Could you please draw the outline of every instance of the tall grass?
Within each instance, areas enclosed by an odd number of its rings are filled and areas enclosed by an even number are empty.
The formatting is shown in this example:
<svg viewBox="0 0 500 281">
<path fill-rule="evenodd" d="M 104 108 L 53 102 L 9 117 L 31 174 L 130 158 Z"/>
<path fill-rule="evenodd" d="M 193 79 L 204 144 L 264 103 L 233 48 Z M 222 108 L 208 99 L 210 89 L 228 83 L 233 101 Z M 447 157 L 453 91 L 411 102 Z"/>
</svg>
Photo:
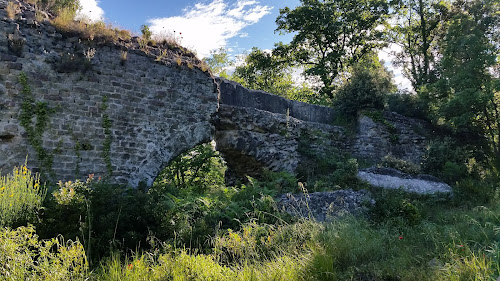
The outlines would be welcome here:
<svg viewBox="0 0 500 281">
<path fill-rule="evenodd" d="M 10 225 L 16 221 L 20 220 L 27 219 L 34 215 L 34 212 L 40 208 L 46 194 L 46 189 L 40 185 L 40 179 L 38 174 L 34 174 L 27 168 L 26 163 L 20 167 L 15 167 L 11 175 L 0 176 L 0 227 Z"/>
<path fill-rule="evenodd" d="M 21 227 L 14 230 L 8 228 L 0 229 L 0 280 L 49 280 L 53 281 L 80 280 L 85 280 L 88 273 L 88 266 L 83 247 L 79 242 L 65 241 L 60 237 L 42 241 L 40 242 L 33 226 Z"/>
</svg>

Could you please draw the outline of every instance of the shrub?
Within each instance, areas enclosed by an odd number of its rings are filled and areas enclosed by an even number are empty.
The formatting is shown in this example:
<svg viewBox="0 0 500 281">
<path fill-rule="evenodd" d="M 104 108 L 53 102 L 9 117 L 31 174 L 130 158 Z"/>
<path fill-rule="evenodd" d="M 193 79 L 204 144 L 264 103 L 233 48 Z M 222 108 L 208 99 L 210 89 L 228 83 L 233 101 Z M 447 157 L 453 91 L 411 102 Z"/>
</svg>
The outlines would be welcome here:
<svg viewBox="0 0 500 281">
<path fill-rule="evenodd" d="M 0 176 L 0 227 L 12 225 L 13 223 L 28 220 L 33 217 L 35 213 L 41 206 L 46 193 L 46 189 L 40 185 L 40 179 L 38 174 L 32 174 L 25 164 L 19 168 L 14 167 L 12 175 Z"/>
<path fill-rule="evenodd" d="M 28 227 L 20 227 L 14 230 L 6 229 L 0 229 L 0 279 L 5 280 L 52 280 L 56 281 L 75 280 L 86 280 L 88 265 L 82 245 L 78 242 L 64 241 L 61 237 L 43 241 L 39 241 L 34 228 L 30 226 Z"/>
<path fill-rule="evenodd" d="M 409 199 L 403 191 L 394 191 L 382 190 L 377 198 L 374 206 L 372 209 L 372 219 L 376 222 L 388 222 L 397 226 L 412 225 L 419 224 L 422 220 L 421 212 L 416 206 L 414 201 Z"/>
<path fill-rule="evenodd" d="M 381 164 L 379 165 L 382 167 L 393 168 L 401 171 L 408 174 L 417 174 L 421 173 L 421 169 L 419 165 L 400 159 L 397 158 L 391 155 L 386 155 L 382 160 Z"/>
<path fill-rule="evenodd" d="M 387 95 L 387 104 L 390 111 L 396 112 L 402 115 L 409 117 L 423 119 L 427 119 L 427 116 L 425 110 L 426 107 L 423 101 L 420 100 L 417 95 L 412 94 L 405 92 L 399 92 L 392 94 Z"/>
<path fill-rule="evenodd" d="M 38 228 L 41 236 L 47 238 L 61 234 L 65 237 L 83 241 L 90 263 L 110 254 L 109 250 L 120 250 L 125 252 L 133 250 L 140 244 L 146 245 L 146 239 L 149 233 L 149 229 L 154 228 L 154 223 L 146 213 L 147 197 L 142 190 L 116 185 L 112 185 L 97 181 L 91 176 L 84 182 L 80 181 L 59 183 L 58 188 L 47 199 L 45 203 L 45 213 Z"/>
<path fill-rule="evenodd" d="M 87 59 L 85 54 L 64 53 L 60 56 L 58 61 L 54 65 L 56 71 L 62 73 L 70 73 L 79 71 L 84 72 L 88 71 L 92 65 L 91 60 Z"/>
<path fill-rule="evenodd" d="M 352 71 L 352 75 L 346 84 L 337 91 L 334 104 L 344 113 L 348 115 L 355 115 L 360 109 L 384 109 L 386 96 L 397 88 L 392 83 L 391 76 L 379 61 L 377 56 L 373 55 L 368 57 L 353 67 Z"/>
<path fill-rule="evenodd" d="M 443 139 L 438 139 L 431 142 L 427 150 L 423 160 L 422 167 L 423 171 L 438 177 L 447 182 L 452 184 L 459 180 L 470 176 L 467 166 L 468 159 L 471 158 L 471 154 L 468 149 L 459 145 L 452 138 L 445 138 Z"/>
<path fill-rule="evenodd" d="M 152 32 L 150 30 L 148 25 L 142 25 L 141 27 L 141 31 L 143 39 L 148 40 L 150 40 L 152 35 Z"/>
</svg>

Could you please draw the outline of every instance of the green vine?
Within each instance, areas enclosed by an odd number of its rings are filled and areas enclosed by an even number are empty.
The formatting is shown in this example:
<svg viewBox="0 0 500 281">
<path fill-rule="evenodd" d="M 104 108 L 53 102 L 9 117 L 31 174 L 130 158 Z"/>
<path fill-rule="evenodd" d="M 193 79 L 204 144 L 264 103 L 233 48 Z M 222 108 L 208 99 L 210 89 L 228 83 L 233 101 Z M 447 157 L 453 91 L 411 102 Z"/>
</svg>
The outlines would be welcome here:
<svg viewBox="0 0 500 281">
<path fill-rule="evenodd" d="M 107 96 L 103 96 L 102 105 L 101 104 L 101 109 L 103 112 L 102 122 L 102 126 L 104 130 L 105 138 L 103 146 L 103 150 L 102 155 L 106 164 L 107 172 L 110 177 L 112 173 L 112 168 L 110 154 L 112 140 L 111 129 L 112 123 L 108 115 L 105 111 L 109 108 L 107 103 L 108 99 Z"/>
<path fill-rule="evenodd" d="M 75 174 L 76 178 L 79 178 L 80 174 L 80 170 L 81 154 L 81 146 L 78 140 L 77 141 L 76 139 L 74 148 L 75 150 L 75 154 L 77 157 L 75 170 Z"/>
<path fill-rule="evenodd" d="M 32 94 L 31 88 L 28 83 L 27 75 L 22 71 L 19 76 L 19 83 L 21 84 L 22 88 L 21 92 L 23 96 L 23 101 L 21 105 L 21 111 L 19 117 L 20 122 L 26 132 L 30 145 L 35 149 L 38 159 L 40 162 L 40 168 L 42 172 L 47 173 L 54 178 L 54 174 L 52 170 L 53 160 L 53 155 L 42 146 L 43 142 L 43 135 L 46 130 L 50 114 L 55 112 L 55 110 L 49 108 L 48 103 L 44 102 L 36 102 Z M 34 122 L 33 121 L 34 116 L 36 118 Z"/>
</svg>

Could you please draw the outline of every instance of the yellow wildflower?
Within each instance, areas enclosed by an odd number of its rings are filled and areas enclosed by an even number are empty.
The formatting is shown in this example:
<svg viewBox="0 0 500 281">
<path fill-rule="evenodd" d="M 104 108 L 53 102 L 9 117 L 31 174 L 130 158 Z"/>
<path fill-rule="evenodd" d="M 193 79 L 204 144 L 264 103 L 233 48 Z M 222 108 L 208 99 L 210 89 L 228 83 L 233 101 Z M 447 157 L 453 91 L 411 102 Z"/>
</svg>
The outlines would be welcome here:
<svg viewBox="0 0 500 281">
<path fill-rule="evenodd" d="M 4 185 L 1 189 L 0 187 L 0 191 L 1 191 L 5 190 L 5 186 Z"/>
</svg>

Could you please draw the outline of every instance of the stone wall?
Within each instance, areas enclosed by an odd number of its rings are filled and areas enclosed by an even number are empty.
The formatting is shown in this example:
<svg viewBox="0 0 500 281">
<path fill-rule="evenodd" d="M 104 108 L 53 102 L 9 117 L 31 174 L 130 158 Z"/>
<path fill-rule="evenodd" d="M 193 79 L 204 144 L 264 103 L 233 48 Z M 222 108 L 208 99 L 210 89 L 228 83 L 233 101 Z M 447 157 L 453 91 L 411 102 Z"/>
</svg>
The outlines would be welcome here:
<svg viewBox="0 0 500 281">
<path fill-rule="evenodd" d="M 387 112 L 380 121 L 361 114 L 357 129 L 347 129 L 334 124 L 336 111 L 331 108 L 292 101 L 260 91 L 249 90 L 236 83 L 220 79 L 217 85 L 211 75 L 195 67 L 196 57 L 179 49 L 168 49 L 166 56 L 157 48 L 139 44 L 138 38 L 108 42 L 96 40 L 83 40 L 73 35 L 59 33 L 48 21 L 36 22 L 33 7 L 23 2 L 15 20 L 6 19 L 6 0 L 0 0 L 0 170 L 4 173 L 10 172 L 14 166 L 22 164 L 28 155 L 28 165 L 55 180 L 72 180 L 92 174 L 96 176 L 110 176 L 111 181 L 136 186 L 142 181 L 150 185 L 161 170 L 174 157 L 198 144 L 215 139 L 219 150 L 227 161 L 230 179 L 260 175 L 263 169 L 296 173 L 314 163 L 316 157 L 328 157 L 333 153 L 348 153 L 355 157 L 377 164 L 387 154 L 419 164 L 425 149 L 426 139 L 421 132 L 427 130 L 425 123 Z M 127 52 L 127 59 L 123 61 L 123 52 Z"/>
<path fill-rule="evenodd" d="M 245 175 L 256 176 L 261 174 L 263 167 L 272 171 L 284 171 L 302 174 L 315 165 L 318 159 L 327 158 L 336 153 L 346 154 L 372 165 L 380 162 L 388 155 L 419 165 L 426 150 L 427 140 L 425 136 L 431 130 L 425 122 L 389 112 L 384 112 L 378 119 L 367 117 L 376 113 L 367 112 L 359 114 L 356 128 L 346 128 L 334 124 L 336 111 L 331 108 L 289 100 L 260 91 L 249 90 L 234 82 L 222 79 L 218 79 L 221 94 L 219 110 L 215 124 L 217 149 L 221 152 L 228 164 L 228 176 L 235 178 L 244 178 Z"/>
<path fill-rule="evenodd" d="M 304 147 L 317 154 L 321 154 L 332 148 L 345 148 L 346 138 L 343 128 L 332 124 L 335 112 L 332 108 L 314 105 L 288 100 L 278 96 L 259 91 L 248 90 L 237 83 L 222 79 L 218 79 L 221 95 L 219 109 L 215 123 L 216 132 L 215 139 L 217 145 L 216 149 L 221 152 L 228 165 L 227 175 L 230 183 L 236 178 L 244 178 L 245 174 L 255 177 L 261 175 L 263 168 L 277 172 L 283 171 L 294 173 L 307 163 L 307 157 L 303 154 Z"/>
<path fill-rule="evenodd" d="M 28 155 L 28 165 L 42 171 L 56 180 L 72 180 L 91 174 L 105 177 L 111 172 L 112 181 L 136 186 L 141 180 L 150 185 L 161 169 L 174 157 L 198 144 L 210 141 L 213 134 L 211 117 L 216 111 L 218 102 L 213 80 L 210 75 L 196 68 L 177 64 L 172 58 L 155 61 L 155 56 L 139 50 L 137 40 L 115 43 L 83 42 L 76 37 L 66 38 L 47 22 L 29 25 L 25 15 L 31 13 L 29 5 L 25 5 L 17 20 L 5 19 L 5 1 L 0 2 L 0 168 L 3 173 L 10 172 L 13 166 L 22 164 Z M 21 124 L 23 103 L 29 98 L 22 92 L 23 86 L 18 80 L 24 72 L 33 97 L 32 108 L 26 113 L 34 130 L 43 129 L 41 136 L 34 138 L 38 145 L 32 142 L 25 128 Z M 8 48 L 9 40 L 14 35 L 25 42 L 21 54 L 16 54 Z M 87 60 L 82 54 L 95 49 L 95 56 L 88 60 L 89 66 L 84 68 L 79 66 Z M 36 123 L 44 116 L 48 117 L 45 128 Z M 126 63 L 121 63 L 121 53 L 125 49 L 128 53 Z M 60 69 L 62 63 L 68 63 L 64 69 Z"/>
<path fill-rule="evenodd" d="M 367 115 L 361 114 L 358 119 L 358 127 L 356 136 L 349 151 L 358 158 L 366 160 L 373 163 L 378 163 L 387 155 L 419 165 L 421 164 L 422 158 L 426 151 L 428 140 L 425 136 L 430 135 L 432 130 L 429 124 L 421 120 L 410 118 L 391 112 L 384 112 L 381 121 L 374 118 L 370 118 L 368 112 Z"/>
</svg>

